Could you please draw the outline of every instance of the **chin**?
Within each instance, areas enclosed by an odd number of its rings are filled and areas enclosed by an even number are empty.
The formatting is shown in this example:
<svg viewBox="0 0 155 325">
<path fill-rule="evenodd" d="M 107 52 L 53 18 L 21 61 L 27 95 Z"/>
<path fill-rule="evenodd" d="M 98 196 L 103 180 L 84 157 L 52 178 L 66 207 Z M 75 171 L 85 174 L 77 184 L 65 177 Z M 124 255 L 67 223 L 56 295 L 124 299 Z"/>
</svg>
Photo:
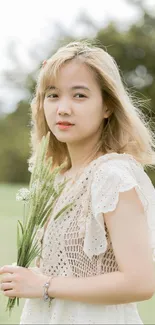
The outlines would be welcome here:
<svg viewBox="0 0 155 325">
<path fill-rule="evenodd" d="M 73 140 L 73 135 L 69 134 L 71 135 L 67 134 L 67 130 L 65 133 L 65 131 L 60 134 L 59 132 L 52 132 L 56 139 L 60 142 L 70 144 L 75 143 L 80 141 L 82 139 L 74 138 Z"/>
</svg>

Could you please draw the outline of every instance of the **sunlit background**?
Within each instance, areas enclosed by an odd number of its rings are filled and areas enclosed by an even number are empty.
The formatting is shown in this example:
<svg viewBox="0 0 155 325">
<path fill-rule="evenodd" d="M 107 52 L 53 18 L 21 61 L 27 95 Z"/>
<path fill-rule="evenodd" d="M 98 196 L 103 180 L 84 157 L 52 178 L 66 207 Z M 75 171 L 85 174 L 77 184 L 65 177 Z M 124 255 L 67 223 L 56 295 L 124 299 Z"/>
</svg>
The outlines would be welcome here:
<svg viewBox="0 0 155 325">
<path fill-rule="evenodd" d="M 23 212 L 22 207 L 15 199 L 17 190 L 22 187 L 26 187 L 29 181 L 30 175 L 27 162 L 30 152 L 29 144 L 30 132 L 30 102 L 34 93 L 37 74 L 43 60 L 48 59 L 58 47 L 71 41 L 85 38 L 96 39 L 107 48 L 108 52 L 114 57 L 120 68 L 124 81 L 134 96 L 145 101 L 142 109 L 149 118 L 151 127 L 155 130 L 154 124 L 155 118 L 155 6 L 154 0 L 98 0 L 94 1 L 80 0 L 76 1 L 26 0 L 7 0 L 1 1 L 0 12 L 0 222 L 0 265 L 13 263 L 16 259 L 16 225 Z M 139 303 L 138 308 L 144 324 L 155 324 L 155 299 L 154 296 L 151 300 Z M 11 318 L 5 310 L 7 299 L 0 295 L 0 324 L 18 324 L 23 302 L 13 312 Z M 155 174 L 150 169 L 146 171 L 155 186 Z"/>
</svg>

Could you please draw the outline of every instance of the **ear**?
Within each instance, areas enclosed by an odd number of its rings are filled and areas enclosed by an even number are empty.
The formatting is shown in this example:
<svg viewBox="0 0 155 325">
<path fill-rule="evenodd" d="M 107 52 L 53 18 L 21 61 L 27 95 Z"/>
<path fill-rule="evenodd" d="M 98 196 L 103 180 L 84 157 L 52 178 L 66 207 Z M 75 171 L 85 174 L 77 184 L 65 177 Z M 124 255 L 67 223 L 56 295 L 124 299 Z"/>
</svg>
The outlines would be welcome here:
<svg viewBox="0 0 155 325">
<path fill-rule="evenodd" d="M 111 113 L 107 106 L 104 104 L 103 113 L 103 118 L 108 118 L 111 114 Z"/>
</svg>

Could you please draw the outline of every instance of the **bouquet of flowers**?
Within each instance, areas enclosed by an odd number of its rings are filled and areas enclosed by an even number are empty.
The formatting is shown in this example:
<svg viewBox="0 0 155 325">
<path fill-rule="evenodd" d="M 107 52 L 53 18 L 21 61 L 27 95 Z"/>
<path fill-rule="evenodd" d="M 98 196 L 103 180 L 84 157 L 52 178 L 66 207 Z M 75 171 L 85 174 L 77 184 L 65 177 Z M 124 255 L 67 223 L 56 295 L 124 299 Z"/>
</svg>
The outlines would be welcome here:
<svg viewBox="0 0 155 325">
<path fill-rule="evenodd" d="M 29 188 L 23 188 L 18 191 L 16 198 L 18 200 L 22 200 L 24 203 L 24 210 L 23 223 L 18 219 L 17 228 L 17 263 L 14 263 L 18 266 L 29 267 L 31 263 L 36 257 L 40 255 L 41 249 L 38 243 L 37 236 L 37 232 L 43 227 L 52 211 L 52 210 L 57 199 L 62 192 L 68 180 L 66 180 L 62 183 L 59 183 L 56 190 L 54 186 L 55 177 L 64 166 L 64 162 L 61 166 L 56 167 L 51 173 L 52 157 L 46 158 L 47 151 L 49 140 L 50 133 L 48 132 L 47 137 L 44 136 L 39 144 L 37 153 L 33 168 L 29 169 L 31 172 L 31 176 L 29 186 Z M 17 300 L 17 305 L 19 305 L 19 298 L 14 298 L 12 299 L 8 297 L 7 310 L 11 311 Z M 58 212 L 54 219 L 56 219 L 67 209 L 75 202 L 69 204 L 62 209 Z"/>
</svg>

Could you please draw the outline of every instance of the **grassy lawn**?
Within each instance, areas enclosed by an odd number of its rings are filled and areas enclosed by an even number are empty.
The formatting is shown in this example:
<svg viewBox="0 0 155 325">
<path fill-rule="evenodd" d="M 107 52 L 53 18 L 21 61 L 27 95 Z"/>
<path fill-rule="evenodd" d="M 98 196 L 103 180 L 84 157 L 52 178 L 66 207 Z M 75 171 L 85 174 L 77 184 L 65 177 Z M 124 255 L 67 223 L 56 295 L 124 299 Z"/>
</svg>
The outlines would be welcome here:
<svg viewBox="0 0 155 325">
<path fill-rule="evenodd" d="M 15 197 L 17 192 L 19 188 L 28 186 L 22 184 L 14 185 L 1 184 L 0 187 L 0 248 L 0 266 L 7 264 L 11 264 L 16 261 L 16 229 L 17 221 L 23 214 L 23 207 L 21 202 L 17 202 Z M 20 307 L 14 308 L 14 310 L 10 317 L 7 312 L 6 314 L 5 307 L 8 299 L 0 294 L 0 324 L 19 324 L 20 315 L 25 300 L 21 300 Z M 140 315 L 145 325 L 146 324 L 155 324 L 155 294 L 154 297 L 147 301 L 138 303 L 138 307 Z"/>
</svg>

